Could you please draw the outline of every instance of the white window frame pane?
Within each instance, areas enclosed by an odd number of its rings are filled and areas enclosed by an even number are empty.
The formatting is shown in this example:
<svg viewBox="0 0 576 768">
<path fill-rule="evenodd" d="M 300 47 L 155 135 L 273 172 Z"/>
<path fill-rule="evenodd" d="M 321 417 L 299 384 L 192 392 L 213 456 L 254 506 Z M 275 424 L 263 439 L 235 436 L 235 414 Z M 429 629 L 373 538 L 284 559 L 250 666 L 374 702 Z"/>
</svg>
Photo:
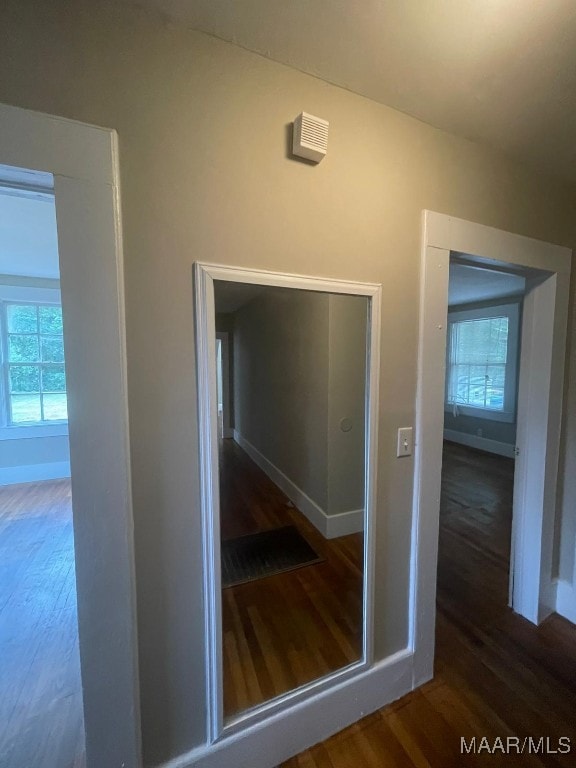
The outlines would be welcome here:
<svg viewBox="0 0 576 768">
<path fill-rule="evenodd" d="M 55 307 L 62 307 L 59 301 L 37 301 L 15 298 L 3 299 L 0 316 L 2 373 L 2 386 L 0 387 L 2 421 L 5 426 L 2 430 L 13 430 L 50 427 L 67 426 L 68 420 L 44 419 L 44 400 L 42 386 L 42 369 L 47 366 L 64 365 L 66 363 L 50 363 L 39 360 L 35 363 L 23 363 L 11 362 L 9 358 L 9 348 L 8 339 L 10 335 L 27 335 L 36 336 L 38 341 L 39 357 L 41 359 L 41 341 L 43 337 L 56 337 L 60 334 L 41 333 L 38 317 L 37 333 L 21 334 L 8 334 L 8 307 L 13 306 L 34 306 L 38 316 L 40 307 L 46 306 Z M 40 420 L 25 422 L 14 421 L 12 416 L 11 395 L 16 393 L 11 392 L 9 376 L 10 366 L 19 365 L 33 364 L 38 366 L 41 380 L 40 389 Z M 65 389 L 63 394 L 67 394 Z"/>
<path fill-rule="evenodd" d="M 22 420 L 16 420 L 14 417 L 14 398 L 24 397 L 28 395 L 38 398 L 38 406 L 41 416 L 42 414 L 42 405 L 41 396 L 39 392 L 35 393 L 11 393 L 9 396 L 10 423 L 17 427 L 24 427 L 30 425 L 39 425 L 41 422 L 37 420 L 26 421 Z"/>
<path fill-rule="evenodd" d="M 503 304 L 467 309 L 449 309 L 448 320 L 446 360 L 445 412 L 449 413 L 511 423 L 516 419 L 517 376 L 518 372 L 519 344 L 520 301 Z M 502 409 L 451 402 L 451 392 L 456 391 L 458 387 L 453 378 L 453 372 L 455 368 L 464 366 L 454 363 L 452 356 L 452 333 L 454 324 L 467 321 L 490 319 L 498 317 L 508 317 L 508 325 L 507 357 L 505 373 L 504 400 Z M 500 364 L 491 362 L 486 365 L 492 366 Z M 470 383 L 468 378 L 468 394 L 470 391 Z M 489 394 L 485 388 L 485 397 Z M 474 367 L 471 363 L 469 368 Z"/>
</svg>

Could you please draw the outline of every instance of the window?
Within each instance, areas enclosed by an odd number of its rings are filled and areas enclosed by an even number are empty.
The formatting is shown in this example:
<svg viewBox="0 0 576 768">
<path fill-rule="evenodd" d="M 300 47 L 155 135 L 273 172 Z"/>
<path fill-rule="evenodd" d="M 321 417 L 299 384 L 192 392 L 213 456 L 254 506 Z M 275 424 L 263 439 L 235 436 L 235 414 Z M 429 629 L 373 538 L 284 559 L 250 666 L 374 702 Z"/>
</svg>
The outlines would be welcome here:
<svg viewBox="0 0 576 768">
<path fill-rule="evenodd" d="M 509 304 L 479 309 L 449 312 L 448 320 L 446 395 L 446 407 L 454 412 L 502 421 L 513 421 L 515 417 L 515 406 L 517 383 L 518 333 L 519 304 Z"/>
<path fill-rule="evenodd" d="M 67 420 L 67 407 L 62 320 L 62 310 L 59 304 L 16 302 L 3 302 L 2 324 L 3 358 L 6 423 L 11 426 L 48 424 Z"/>
</svg>

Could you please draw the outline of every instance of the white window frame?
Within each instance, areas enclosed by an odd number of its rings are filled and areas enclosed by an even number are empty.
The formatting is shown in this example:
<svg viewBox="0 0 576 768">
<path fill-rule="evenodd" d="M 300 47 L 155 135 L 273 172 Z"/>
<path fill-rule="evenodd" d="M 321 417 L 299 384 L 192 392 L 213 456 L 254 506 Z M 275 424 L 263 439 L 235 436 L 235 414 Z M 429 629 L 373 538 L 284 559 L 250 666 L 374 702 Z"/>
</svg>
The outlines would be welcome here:
<svg viewBox="0 0 576 768">
<path fill-rule="evenodd" d="M 512 423 L 516 420 L 516 405 L 518 366 L 518 356 L 520 305 L 518 301 L 510 303 L 466 309 L 449 309 L 448 316 L 448 327 L 446 356 L 445 411 L 452 414 L 469 416 L 496 421 Z M 450 386 L 451 360 L 450 362 L 452 328 L 456 323 L 474 320 L 492 319 L 496 317 L 508 317 L 508 344 L 505 374 L 504 405 L 503 410 L 466 404 L 455 404 L 448 401 Z"/>
<path fill-rule="evenodd" d="M 40 305 L 54 305 L 61 306 L 61 294 L 58 288 L 48 287 L 44 288 L 0 283 L 0 311 L 1 315 L 0 324 L 0 360 L 2 368 L 0 379 L 0 440 L 42 437 L 52 437 L 68 435 L 68 420 L 62 420 L 46 422 L 11 423 L 9 417 L 8 357 L 7 346 L 6 304 L 16 303 Z"/>
</svg>

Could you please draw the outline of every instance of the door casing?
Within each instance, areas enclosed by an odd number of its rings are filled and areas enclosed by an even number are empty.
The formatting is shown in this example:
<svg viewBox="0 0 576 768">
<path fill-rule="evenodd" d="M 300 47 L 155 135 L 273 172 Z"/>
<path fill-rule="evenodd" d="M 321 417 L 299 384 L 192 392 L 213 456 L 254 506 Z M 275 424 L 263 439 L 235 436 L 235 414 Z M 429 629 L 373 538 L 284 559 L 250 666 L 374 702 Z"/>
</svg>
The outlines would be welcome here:
<svg viewBox="0 0 576 768">
<path fill-rule="evenodd" d="M 57 219 L 69 413 L 69 428 L 80 651 L 86 742 L 87 768 L 118 766 L 138 768 L 141 764 L 132 511 L 129 457 L 122 246 L 117 137 L 115 131 L 0 104 L 0 164 L 53 174 Z"/>
<path fill-rule="evenodd" d="M 411 643 L 414 650 L 415 686 L 433 677 L 436 585 L 443 431 L 446 337 L 450 251 L 472 255 L 482 262 L 514 265 L 521 269 L 538 269 L 550 275 L 532 288 L 524 303 L 518 401 L 518 458 L 515 477 L 511 564 L 513 571 L 512 608 L 537 625 L 556 608 L 555 582 L 552 576 L 552 559 L 560 442 L 571 254 L 569 249 L 430 211 L 424 211 L 422 240 L 418 380 L 416 414 L 414 504 L 411 573 Z"/>
</svg>

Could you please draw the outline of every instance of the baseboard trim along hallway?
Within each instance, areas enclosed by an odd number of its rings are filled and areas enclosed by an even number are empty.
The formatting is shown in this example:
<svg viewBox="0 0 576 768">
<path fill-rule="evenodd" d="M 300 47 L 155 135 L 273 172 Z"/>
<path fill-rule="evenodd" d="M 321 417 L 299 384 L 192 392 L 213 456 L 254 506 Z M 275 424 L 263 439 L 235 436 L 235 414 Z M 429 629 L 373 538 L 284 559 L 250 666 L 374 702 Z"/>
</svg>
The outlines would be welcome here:
<svg viewBox="0 0 576 768">
<path fill-rule="evenodd" d="M 364 509 L 351 510 L 332 515 L 328 514 L 288 477 L 235 429 L 234 431 L 234 440 L 266 474 L 288 497 L 325 538 L 330 539 L 363 531 L 364 521 Z"/>
</svg>

